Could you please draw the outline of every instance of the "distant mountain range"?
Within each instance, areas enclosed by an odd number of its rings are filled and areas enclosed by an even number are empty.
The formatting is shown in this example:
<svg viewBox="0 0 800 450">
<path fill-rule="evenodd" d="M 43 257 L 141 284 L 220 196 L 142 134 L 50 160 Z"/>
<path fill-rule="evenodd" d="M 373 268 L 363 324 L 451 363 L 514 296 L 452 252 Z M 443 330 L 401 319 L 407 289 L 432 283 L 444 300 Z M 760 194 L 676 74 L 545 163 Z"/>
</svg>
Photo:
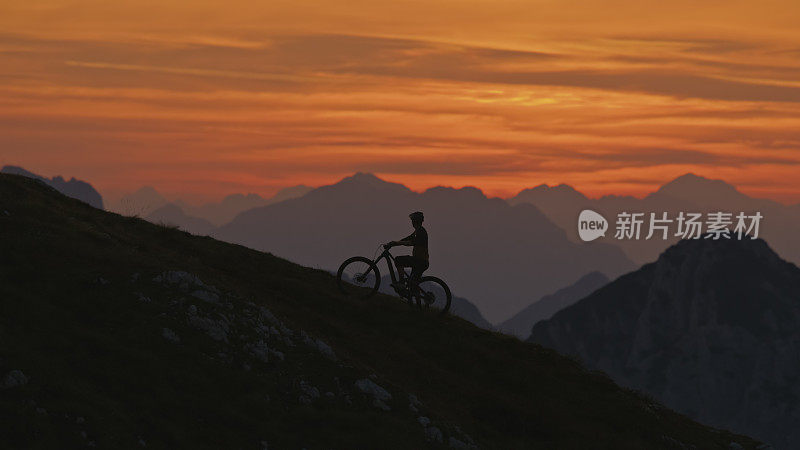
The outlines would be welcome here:
<svg viewBox="0 0 800 450">
<path fill-rule="evenodd" d="M 720 211 L 736 214 L 740 212 L 751 214 L 757 211 L 765 217 L 761 220 L 760 235 L 768 241 L 782 257 L 800 264 L 800 239 L 795 235 L 800 227 L 800 207 L 783 205 L 772 200 L 752 198 L 738 191 L 735 187 L 720 180 L 714 180 L 689 173 L 672 180 L 642 199 L 626 196 L 605 196 L 598 199 L 591 199 L 567 185 L 553 186 L 541 185 L 521 192 L 508 200 L 510 204 L 530 203 L 536 206 L 547 216 L 567 232 L 569 238 L 578 243 L 577 218 L 582 209 L 591 209 L 604 215 L 610 223 L 610 231 L 602 241 L 619 245 L 631 259 L 640 264 L 653 261 L 669 246 L 675 243 L 679 238 L 671 235 L 667 241 L 660 238 L 643 240 L 647 233 L 647 222 L 643 227 L 641 240 L 618 240 L 613 238 L 615 220 L 619 212 L 645 212 L 648 219 L 651 212 L 658 215 L 666 211 L 673 220 L 679 212 L 705 212 Z"/>
<path fill-rule="evenodd" d="M 265 198 L 253 193 L 247 194 L 234 194 L 226 196 L 222 201 L 215 203 L 207 203 L 200 206 L 192 206 L 182 202 L 176 203 L 189 215 L 204 219 L 210 222 L 216 227 L 229 223 L 235 216 L 244 211 L 255 208 L 302 196 L 314 188 L 304 185 L 298 185 L 280 189 L 273 197 Z"/>
<path fill-rule="evenodd" d="M 52 187 L 66 196 L 80 200 L 93 206 L 103 210 L 104 206 L 102 197 L 99 193 L 92 185 L 84 181 L 75 179 L 74 177 L 67 181 L 62 176 L 56 176 L 52 178 L 47 178 L 28 171 L 20 167 L 7 165 L 2 168 L 0 172 L 4 173 L 24 176 L 40 180 Z"/>
<path fill-rule="evenodd" d="M 218 238 L 276 254 L 302 264 L 333 270 L 347 257 L 360 254 L 371 257 L 381 243 L 402 238 L 410 233 L 409 211 L 424 210 L 430 239 L 431 267 L 428 272 L 445 278 L 456 296 L 468 298 L 491 323 L 504 320 L 528 305 L 531 299 L 559 289 L 590 271 L 599 270 L 611 278 L 633 269 L 633 265 L 616 246 L 601 243 L 579 244 L 569 241 L 564 232 L 532 205 L 511 206 L 500 198 L 488 198 L 477 188 L 432 188 L 422 193 L 416 193 L 402 185 L 384 181 L 370 174 L 359 173 L 332 185 L 318 188 L 298 198 L 244 212 L 214 233 Z"/>
<path fill-rule="evenodd" d="M 257 194 L 234 194 L 226 196 L 222 201 L 209 203 L 198 206 L 191 205 L 181 200 L 171 202 L 154 188 L 149 186 L 143 187 L 134 192 L 125 195 L 111 207 L 112 211 L 125 215 L 142 217 L 152 222 L 175 226 L 194 234 L 207 235 L 215 228 L 232 220 L 235 216 L 243 211 L 297 197 L 302 196 L 313 188 L 303 185 L 299 185 L 282 189 L 271 198 L 264 198 Z"/>
<path fill-rule="evenodd" d="M 511 318 L 503 322 L 497 327 L 499 331 L 515 335 L 522 339 L 526 339 L 530 336 L 533 326 L 540 321 L 548 319 L 561 310 L 575 303 L 609 282 L 608 278 L 600 272 L 595 271 L 583 276 L 573 284 L 543 297 L 525 308 Z"/>
<path fill-rule="evenodd" d="M 798 267 L 779 258 L 763 240 L 703 240 L 683 240 L 667 250 L 654 262 L 621 277 L 534 327 L 530 340 L 552 348 L 565 355 L 576 355 L 590 368 L 604 371 L 620 384 L 649 393 L 668 406 L 703 423 L 748 434 L 764 440 L 781 449 L 800 448 L 800 279 Z"/>
</svg>

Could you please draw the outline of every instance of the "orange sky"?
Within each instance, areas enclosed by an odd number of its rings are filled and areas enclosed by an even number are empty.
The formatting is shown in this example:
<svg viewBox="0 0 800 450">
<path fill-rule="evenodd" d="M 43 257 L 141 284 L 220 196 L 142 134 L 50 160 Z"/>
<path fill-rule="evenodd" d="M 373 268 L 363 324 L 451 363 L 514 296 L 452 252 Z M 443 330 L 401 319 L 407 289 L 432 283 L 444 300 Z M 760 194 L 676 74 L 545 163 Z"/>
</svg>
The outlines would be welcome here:
<svg viewBox="0 0 800 450">
<path fill-rule="evenodd" d="M 348 2 L 271 1 L 138 1 L 3 0 L 0 11 L 0 164 L 17 164 L 44 175 L 62 174 L 87 179 L 109 197 L 149 184 L 170 195 L 215 199 L 232 192 L 273 193 L 277 188 L 300 183 L 327 184 L 356 171 L 369 171 L 417 189 L 436 185 L 477 185 L 489 194 L 506 195 L 536 184 L 565 182 L 590 195 L 609 193 L 640 195 L 687 171 L 731 182 L 748 194 L 800 203 L 800 2 L 715 0 L 658 2 L 618 0 Z"/>
</svg>

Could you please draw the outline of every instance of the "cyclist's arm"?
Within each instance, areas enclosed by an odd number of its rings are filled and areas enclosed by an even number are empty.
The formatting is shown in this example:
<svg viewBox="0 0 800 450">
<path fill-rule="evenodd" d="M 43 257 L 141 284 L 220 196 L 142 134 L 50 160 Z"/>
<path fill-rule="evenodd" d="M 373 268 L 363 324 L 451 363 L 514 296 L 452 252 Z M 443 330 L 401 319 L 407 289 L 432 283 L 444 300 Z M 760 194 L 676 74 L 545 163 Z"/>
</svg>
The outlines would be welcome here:
<svg viewBox="0 0 800 450">
<path fill-rule="evenodd" d="M 413 246 L 414 244 L 414 235 L 412 232 L 412 234 L 398 241 L 392 241 L 388 244 L 390 244 L 394 246 Z"/>
</svg>

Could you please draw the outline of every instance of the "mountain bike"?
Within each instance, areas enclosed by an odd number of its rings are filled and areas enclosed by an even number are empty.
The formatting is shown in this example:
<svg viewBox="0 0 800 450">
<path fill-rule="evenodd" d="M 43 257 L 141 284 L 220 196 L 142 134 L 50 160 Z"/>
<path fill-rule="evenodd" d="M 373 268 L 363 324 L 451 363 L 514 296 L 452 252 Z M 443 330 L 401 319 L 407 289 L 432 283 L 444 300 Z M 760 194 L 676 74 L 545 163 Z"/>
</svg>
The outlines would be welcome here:
<svg viewBox="0 0 800 450">
<path fill-rule="evenodd" d="M 382 259 L 386 260 L 393 290 L 402 298 L 421 309 L 438 309 L 443 316 L 448 312 L 451 304 L 452 296 L 450 289 L 444 281 L 437 277 L 431 276 L 422 276 L 416 281 L 402 268 L 396 266 L 393 256 L 385 245 L 383 251 L 377 258 L 371 259 L 361 256 L 356 256 L 343 261 L 337 272 L 337 285 L 344 294 L 362 299 L 370 298 L 378 291 L 381 284 L 381 276 L 377 265 Z"/>
</svg>

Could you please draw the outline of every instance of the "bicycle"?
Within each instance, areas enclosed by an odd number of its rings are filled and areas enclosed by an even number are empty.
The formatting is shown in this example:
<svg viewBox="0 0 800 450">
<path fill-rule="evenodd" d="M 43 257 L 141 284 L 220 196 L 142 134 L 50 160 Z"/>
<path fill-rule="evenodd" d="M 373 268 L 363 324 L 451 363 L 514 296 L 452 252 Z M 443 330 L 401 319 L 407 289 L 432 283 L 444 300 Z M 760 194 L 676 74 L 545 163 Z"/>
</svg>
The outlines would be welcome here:
<svg viewBox="0 0 800 450">
<path fill-rule="evenodd" d="M 391 285 L 395 292 L 402 298 L 421 309 L 440 309 L 440 314 L 445 315 L 449 310 L 451 304 L 452 296 L 450 289 L 444 281 L 437 277 L 431 276 L 424 276 L 419 278 L 414 286 L 414 282 L 404 269 L 395 266 L 393 255 L 386 246 L 382 246 L 384 251 L 376 258 L 372 260 L 362 256 L 351 257 L 342 263 L 337 272 L 337 285 L 342 293 L 361 299 L 369 298 L 377 292 L 381 283 L 381 276 L 377 265 L 382 259 L 386 260 L 391 280 Z"/>
</svg>

